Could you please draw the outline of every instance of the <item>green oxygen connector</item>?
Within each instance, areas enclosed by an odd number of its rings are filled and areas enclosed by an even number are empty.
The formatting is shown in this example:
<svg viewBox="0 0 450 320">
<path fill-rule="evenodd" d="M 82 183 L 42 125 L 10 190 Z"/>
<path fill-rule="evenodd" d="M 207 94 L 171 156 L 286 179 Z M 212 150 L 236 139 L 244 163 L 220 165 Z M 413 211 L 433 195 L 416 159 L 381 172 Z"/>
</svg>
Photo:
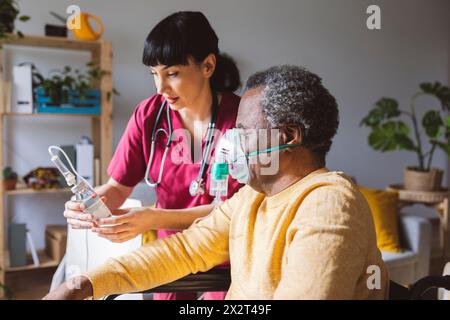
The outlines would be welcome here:
<svg viewBox="0 0 450 320">
<path fill-rule="evenodd" d="M 215 197 L 214 202 L 219 204 L 222 200 L 222 197 L 226 197 L 228 192 L 228 175 L 229 173 L 228 168 L 228 164 L 220 162 L 218 163 L 214 163 L 211 168 L 210 175 L 210 189 L 209 194 Z"/>
</svg>

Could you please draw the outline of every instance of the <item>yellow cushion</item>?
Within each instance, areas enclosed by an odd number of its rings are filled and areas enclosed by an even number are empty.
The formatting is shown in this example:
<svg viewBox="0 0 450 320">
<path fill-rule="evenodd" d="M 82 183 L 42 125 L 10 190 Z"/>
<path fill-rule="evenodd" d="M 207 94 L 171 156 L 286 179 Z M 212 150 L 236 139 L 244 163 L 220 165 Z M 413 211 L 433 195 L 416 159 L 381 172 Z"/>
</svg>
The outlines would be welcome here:
<svg viewBox="0 0 450 320">
<path fill-rule="evenodd" d="M 142 245 L 145 245 L 154 241 L 157 239 L 156 231 L 154 230 L 148 230 L 142 234 Z"/>
<path fill-rule="evenodd" d="M 142 234 L 142 245 L 145 245 L 154 241 L 157 239 L 157 234 L 156 230 L 148 230 Z M 148 207 L 152 208 L 156 208 L 156 204 L 153 204 Z"/>
<path fill-rule="evenodd" d="M 366 188 L 360 186 L 359 189 L 366 199 L 371 209 L 376 231 L 377 241 L 378 248 L 383 251 L 395 253 L 399 253 L 402 252 L 399 241 L 398 226 L 398 218 L 397 214 L 398 210 L 398 193 L 394 191 L 389 191 Z"/>
</svg>

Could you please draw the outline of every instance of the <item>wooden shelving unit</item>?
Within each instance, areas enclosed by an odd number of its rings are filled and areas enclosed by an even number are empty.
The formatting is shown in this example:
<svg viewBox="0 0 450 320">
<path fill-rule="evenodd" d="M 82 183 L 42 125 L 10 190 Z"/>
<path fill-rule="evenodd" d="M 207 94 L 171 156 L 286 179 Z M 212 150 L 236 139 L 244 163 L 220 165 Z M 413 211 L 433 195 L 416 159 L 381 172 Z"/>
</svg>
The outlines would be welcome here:
<svg viewBox="0 0 450 320">
<path fill-rule="evenodd" d="M 112 97 L 108 98 L 108 93 L 112 92 L 112 47 L 111 42 L 102 40 L 98 41 L 83 41 L 64 38 L 26 35 L 22 38 L 13 35 L 7 39 L 0 40 L 0 79 L 4 81 L 4 54 L 3 49 L 7 46 L 23 46 L 37 48 L 86 51 L 90 52 L 90 57 L 92 62 L 98 63 L 101 69 L 108 72 L 96 86 L 102 91 L 102 98 L 101 115 L 46 114 L 17 114 L 5 111 L 5 102 L 0 100 L 0 170 L 4 167 L 3 139 L 4 127 L 5 122 L 11 117 L 30 117 L 34 118 L 53 117 L 82 117 L 91 122 L 91 136 L 94 147 L 94 157 L 100 159 L 100 181 L 97 183 L 104 183 L 107 179 L 106 169 L 112 155 Z M 41 259 L 41 264 L 38 268 L 31 264 L 25 266 L 13 268 L 9 267 L 9 256 L 5 247 L 6 228 L 5 223 L 5 209 L 4 198 L 7 196 L 25 196 L 35 194 L 40 194 L 62 192 L 68 192 L 71 190 L 65 189 L 41 190 L 37 191 L 27 188 L 23 188 L 7 191 L 3 190 L 3 184 L 0 182 L 0 282 L 5 284 L 5 272 L 23 272 L 39 268 L 56 267 L 58 262 L 50 260 L 43 251 L 38 253 Z M 0 86 L 4 83 L 0 81 Z"/>
<path fill-rule="evenodd" d="M 27 260 L 28 264 L 24 266 L 14 267 L 9 267 L 9 262 L 7 257 L 6 262 L 5 260 L 7 266 L 6 268 L 6 272 L 16 272 L 32 270 L 47 268 L 57 267 L 59 263 L 59 261 L 52 260 L 45 252 L 44 250 L 38 250 L 37 252 L 40 263 L 40 265 L 38 266 L 34 266 L 32 261 L 32 257 L 28 255 Z"/>
<path fill-rule="evenodd" d="M 36 118 L 55 117 L 63 117 L 92 118 L 99 118 L 102 116 L 98 115 L 94 115 L 74 114 L 52 114 L 48 113 L 36 114 L 29 114 L 13 113 L 5 112 L 4 115 L 6 117 L 32 117 Z"/>
<path fill-rule="evenodd" d="M 7 195 L 16 195 L 35 194 L 39 194 L 58 193 L 69 193 L 72 191 L 68 188 L 52 189 L 35 190 L 31 188 L 18 188 L 14 190 L 8 190 L 4 192 Z"/>
</svg>

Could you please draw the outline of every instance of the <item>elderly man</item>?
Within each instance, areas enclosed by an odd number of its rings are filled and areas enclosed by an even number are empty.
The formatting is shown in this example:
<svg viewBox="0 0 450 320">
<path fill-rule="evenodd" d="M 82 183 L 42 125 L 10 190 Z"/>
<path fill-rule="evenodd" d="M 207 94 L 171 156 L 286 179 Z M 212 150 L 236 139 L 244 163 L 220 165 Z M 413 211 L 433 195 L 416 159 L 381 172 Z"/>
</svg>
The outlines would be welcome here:
<svg viewBox="0 0 450 320">
<path fill-rule="evenodd" d="M 325 166 L 325 160 L 338 126 L 338 111 L 335 99 L 322 84 L 318 76 L 302 68 L 294 66 L 278 66 L 256 74 L 250 77 L 240 104 L 237 121 L 242 140 L 248 142 L 244 148 L 247 185 L 230 199 L 214 209 L 210 215 L 197 221 L 188 229 L 167 238 L 158 240 L 122 257 L 110 259 L 102 266 L 64 284 L 48 295 L 48 299 L 80 299 L 90 297 L 99 298 L 109 294 L 141 291 L 173 281 L 189 274 L 208 270 L 226 261 L 230 260 L 232 282 L 227 295 L 227 299 L 383 299 L 387 297 L 388 282 L 387 273 L 377 246 L 374 227 L 369 207 L 350 179 L 340 172 L 330 172 Z M 265 148 L 261 148 L 260 134 L 246 136 L 250 128 L 268 132 L 272 139 L 275 128 L 277 139 Z"/>
</svg>

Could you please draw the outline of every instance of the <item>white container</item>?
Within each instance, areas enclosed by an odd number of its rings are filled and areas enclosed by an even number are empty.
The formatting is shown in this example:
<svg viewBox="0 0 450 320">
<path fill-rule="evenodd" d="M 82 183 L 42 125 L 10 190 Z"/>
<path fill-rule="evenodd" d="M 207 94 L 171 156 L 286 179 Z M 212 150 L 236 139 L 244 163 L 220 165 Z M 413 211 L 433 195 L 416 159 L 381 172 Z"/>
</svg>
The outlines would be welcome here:
<svg viewBox="0 0 450 320">
<path fill-rule="evenodd" d="M 21 66 L 13 66 L 13 72 L 12 76 L 13 78 L 11 111 L 14 113 L 22 113 L 29 114 L 33 112 L 33 99 L 32 76 L 32 70 L 31 65 L 25 65 Z"/>
</svg>

